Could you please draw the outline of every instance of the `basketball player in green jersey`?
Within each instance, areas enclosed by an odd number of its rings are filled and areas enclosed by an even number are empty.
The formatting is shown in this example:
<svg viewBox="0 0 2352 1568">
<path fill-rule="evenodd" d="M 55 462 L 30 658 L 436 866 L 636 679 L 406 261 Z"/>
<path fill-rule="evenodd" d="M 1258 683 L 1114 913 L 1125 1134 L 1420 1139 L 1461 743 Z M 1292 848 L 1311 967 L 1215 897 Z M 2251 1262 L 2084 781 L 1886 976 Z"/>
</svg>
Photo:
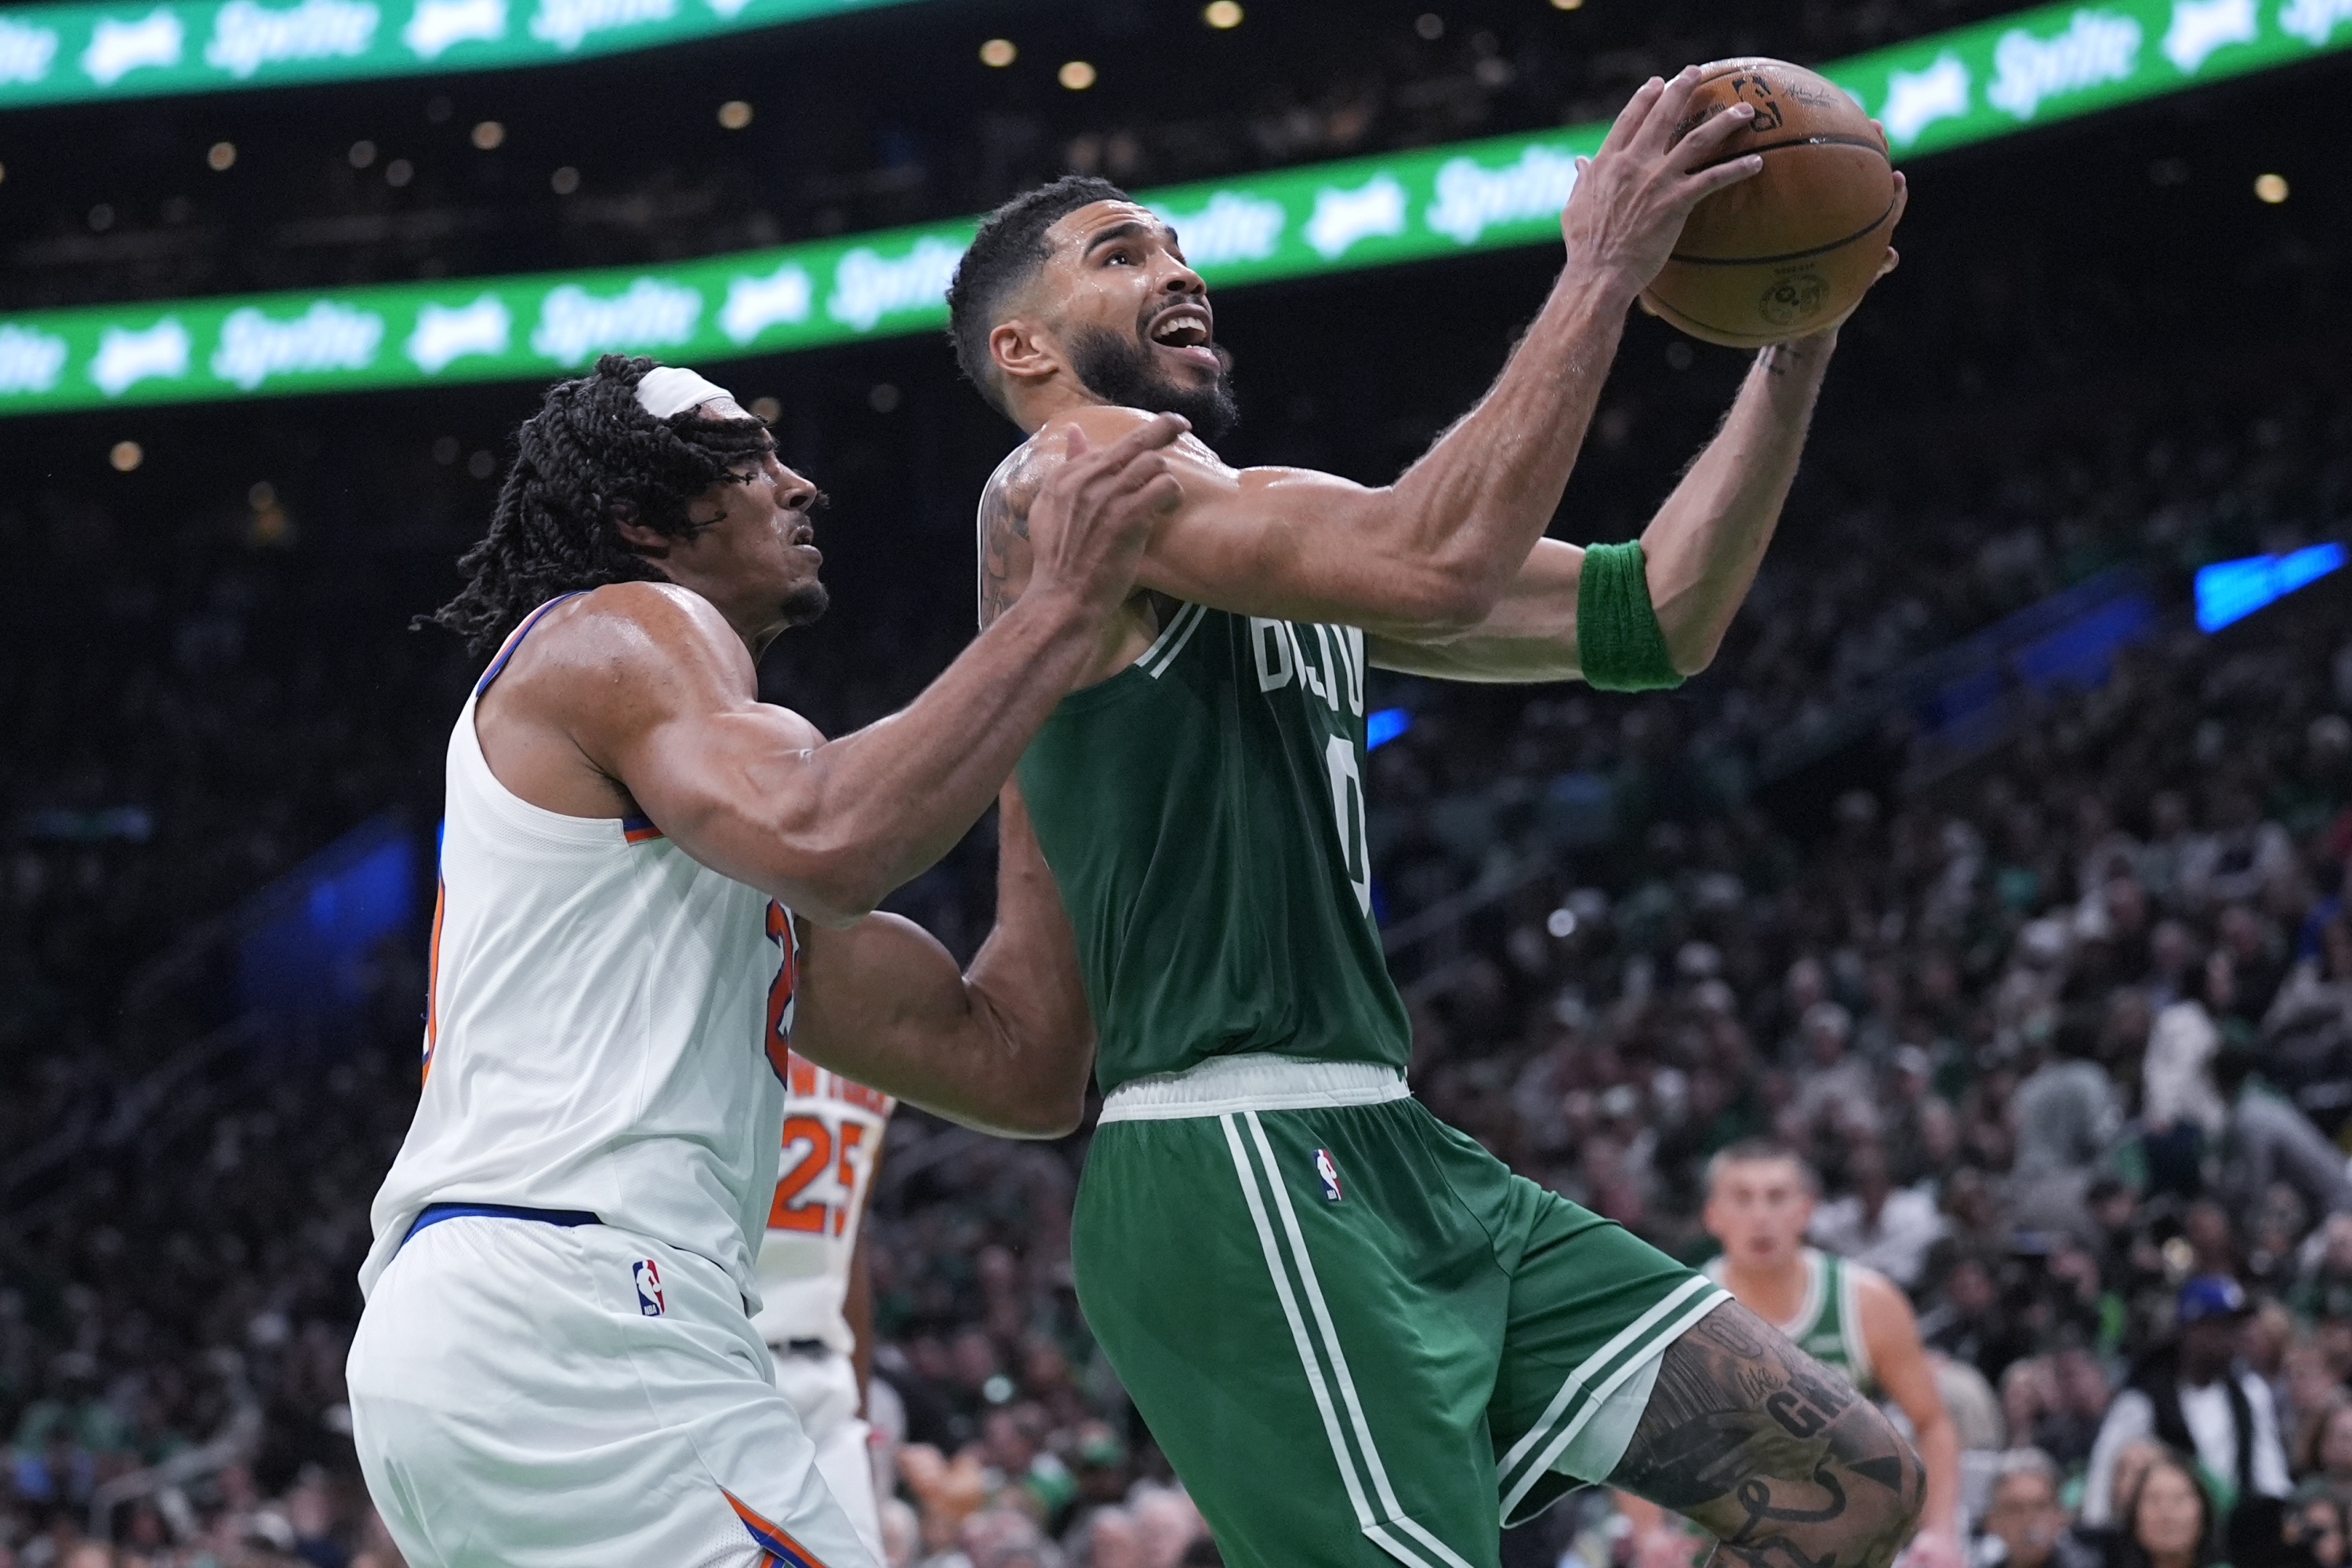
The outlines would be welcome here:
<svg viewBox="0 0 2352 1568">
<path fill-rule="evenodd" d="M 1927 1478 L 1921 1528 L 1906 1557 L 1907 1568 L 1958 1568 L 1962 1556 L 1958 1513 L 1958 1441 L 1944 1405 L 1909 1302 L 1897 1286 L 1871 1269 L 1804 1244 L 1817 1197 L 1817 1181 L 1810 1166 L 1788 1146 L 1760 1138 L 1729 1145 L 1709 1160 L 1703 1224 L 1725 1250 L 1707 1268 L 1708 1277 L 1821 1363 L 1838 1371 L 1866 1397 L 1891 1399 L 1911 1423 Z M 1676 1522 L 1637 1498 L 1622 1500 L 1634 1525 L 1637 1568 L 1685 1568 L 1704 1552 Z"/>
<path fill-rule="evenodd" d="M 1622 690 L 1667 686 L 1706 664 L 1748 584 L 1792 476 L 1834 331 L 1760 353 L 1721 430 L 1637 542 L 1587 551 L 1544 539 L 1631 306 L 1701 197 L 1754 172 L 1754 159 L 1718 156 L 1742 110 L 1674 136 L 1696 75 L 1645 84 L 1583 170 L 1562 218 L 1569 264 L 1490 394 L 1392 486 L 1374 489 L 1300 469 L 1231 469 L 1198 441 L 1170 449 L 1183 500 L 1155 527 L 1126 623 L 1105 635 L 1094 683 L 1066 698 L 1024 756 L 1019 781 L 1075 927 L 1106 1100 L 1076 1205 L 1073 1261 L 1087 1320 L 1233 1563 L 1251 1568 L 1496 1568 L 1500 1528 L 1583 1482 L 1609 1479 L 1701 1521 L 1732 1557 L 1761 1568 L 1884 1568 L 1911 1529 L 1925 1491 L 1917 1460 L 1874 1407 L 1707 1281 L 1622 1231 L 1517 1177 L 1407 1095 L 1408 1026 L 1371 920 L 1361 780 L 1366 665 L 1484 679 L 1584 679 Z M 1066 180 L 1011 202 L 982 225 L 949 295 L 958 356 L 984 395 L 1033 437 L 992 478 L 981 505 L 982 618 L 999 615 L 1024 587 L 1028 501 L 1075 430 L 1091 445 L 1170 409 L 1213 440 L 1231 409 L 1205 291 L 1166 225 L 1101 181 Z"/>
</svg>

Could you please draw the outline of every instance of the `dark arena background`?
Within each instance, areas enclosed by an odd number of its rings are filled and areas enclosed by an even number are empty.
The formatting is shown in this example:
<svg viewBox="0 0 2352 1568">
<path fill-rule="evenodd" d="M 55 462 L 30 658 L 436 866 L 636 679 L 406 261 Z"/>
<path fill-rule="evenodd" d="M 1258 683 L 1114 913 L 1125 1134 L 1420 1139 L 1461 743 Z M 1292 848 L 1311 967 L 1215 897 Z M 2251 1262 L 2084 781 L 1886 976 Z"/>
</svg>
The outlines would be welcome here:
<svg viewBox="0 0 2352 1568">
<path fill-rule="evenodd" d="M 1901 265 L 1847 326 L 1776 542 L 1714 668 L 1667 696 L 1374 678 L 1368 794 L 1377 918 L 1413 1022 L 1413 1092 L 1524 1174 L 1696 1262 L 1707 1155 L 1759 1133 L 1795 1142 L 1822 1173 L 1815 1240 L 1868 1261 L 1908 1292 L 1958 1435 L 1972 1562 L 2192 1568 L 2088 1523 L 2011 1540 L 1994 1497 L 2041 1450 L 2073 1510 L 2109 1402 L 2170 1339 L 2182 1281 L 2225 1273 L 2251 1298 L 2242 1363 L 2271 1393 L 2294 1501 L 2194 1561 L 2343 1568 L 2352 1465 L 2352 166 L 2342 153 L 2352 7 L 2313 0 L 2056 6 L 2019 22 L 2047 56 L 2025 115 L 1984 108 L 2007 4 L 1389 0 L 905 0 L 623 47 L 386 74 L 174 77 L 142 93 L 8 96 L 37 72 L 80 70 L 81 35 L 26 53 L 50 5 L 0 13 L 0 1565 L 395 1564 L 358 1474 L 343 1385 L 372 1197 L 414 1109 L 445 745 L 477 666 L 416 616 L 451 594 L 528 416 L 563 365 L 518 357 L 433 385 L 397 357 L 407 317 L 345 381 L 297 344 L 247 387 L 201 324 L 246 294 L 277 320 L 383 287 L 581 273 L 593 292 L 709 258 L 947 226 L 1068 169 L 1153 190 L 1257 189 L 1317 166 L 1591 125 L 1654 71 L 1752 52 L 1819 66 L 1952 35 L 1990 126 L 1910 153 Z M 874 1415 L 894 1563 L 1120 1568 L 1219 1561 L 1080 1315 L 1069 1277 L 1069 1207 L 1091 1126 L 1056 1143 L 1003 1142 L 902 1110 L 872 1197 Z M 822 483 L 831 615 L 771 652 L 761 690 L 838 735 L 909 700 L 972 636 L 975 498 L 1017 435 L 957 376 L 932 285 L 890 320 L 794 342 L 600 338 L 704 369 L 772 421 L 785 460 Z M 1559 265 L 1555 199 L 1500 243 L 1210 279 L 1245 415 L 1224 456 L 1389 480 L 1482 392 Z M 1576 542 L 1632 538 L 1714 426 L 1748 362 L 1635 315 L 1552 532 Z M 992 822 L 889 903 L 969 955 L 992 919 L 994 828 Z M 1637 1547 L 1599 1489 L 1505 1534 L 1505 1563 L 1633 1564 Z M 2122 22 L 2153 85 L 2121 89 L 2054 42 Z M 167 316 L 200 328 L 180 351 L 101 375 L 100 332 L 149 333 Z"/>
</svg>

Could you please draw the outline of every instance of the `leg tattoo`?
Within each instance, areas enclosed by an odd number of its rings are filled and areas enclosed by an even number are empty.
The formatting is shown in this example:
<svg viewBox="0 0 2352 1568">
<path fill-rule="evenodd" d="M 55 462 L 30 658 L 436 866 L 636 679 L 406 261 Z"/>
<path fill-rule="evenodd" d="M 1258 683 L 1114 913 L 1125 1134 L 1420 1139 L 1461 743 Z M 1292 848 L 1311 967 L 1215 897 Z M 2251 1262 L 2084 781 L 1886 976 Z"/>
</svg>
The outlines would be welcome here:
<svg viewBox="0 0 2352 1568">
<path fill-rule="evenodd" d="M 1664 1351 L 1654 1393 L 1612 1483 L 1688 1517 L 1718 1538 L 1718 1558 L 1750 1568 L 1885 1568 L 1910 1533 L 1925 1499 L 1925 1473 L 1916 1457 L 1876 1408 L 1745 1308 L 1726 1302 Z"/>
</svg>

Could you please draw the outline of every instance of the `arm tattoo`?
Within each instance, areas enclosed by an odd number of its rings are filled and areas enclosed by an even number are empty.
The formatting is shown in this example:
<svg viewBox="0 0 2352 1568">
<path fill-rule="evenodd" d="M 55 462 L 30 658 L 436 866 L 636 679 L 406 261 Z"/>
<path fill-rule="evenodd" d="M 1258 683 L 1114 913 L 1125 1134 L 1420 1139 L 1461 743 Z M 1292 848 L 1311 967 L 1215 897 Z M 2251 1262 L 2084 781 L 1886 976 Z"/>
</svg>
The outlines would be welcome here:
<svg viewBox="0 0 2352 1568">
<path fill-rule="evenodd" d="M 1692 1519 L 1718 1538 L 1720 1556 L 1745 1568 L 1885 1568 L 1907 1538 L 1925 1498 L 1925 1475 L 1918 1459 L 1872 1404 L 1741 1306 L 1727 1302 L 1665 1350 L 1648 1406 L 1611 1482 Z"/>
<path fill-rule="evenodd" d="M 1028 563 L 1030 510 L 1049 467 L 1034 446 L 1025 447 L 992 477 L 981 499 L 979 522 L 980 621 L 984 629 L 1020 596 L 1012 584 L 1017 571 L 1025 579 Z"/>
</svg>

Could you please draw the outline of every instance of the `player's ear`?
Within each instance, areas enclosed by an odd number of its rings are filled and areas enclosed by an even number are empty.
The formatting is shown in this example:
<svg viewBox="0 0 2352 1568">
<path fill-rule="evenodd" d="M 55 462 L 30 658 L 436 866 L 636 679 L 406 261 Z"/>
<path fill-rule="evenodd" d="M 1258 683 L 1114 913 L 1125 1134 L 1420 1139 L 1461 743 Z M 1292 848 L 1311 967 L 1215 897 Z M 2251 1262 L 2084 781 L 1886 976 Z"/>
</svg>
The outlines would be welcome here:
<svg viewBox="0 0 2352 1568">
<path fill-rule="evenodd" d="M 1008 387 L 1039 383 L 1063 365 L 1060 348 L 1053 334 L 1027 316 L 1013 316 L 997 325 L 989 335 L 988 343 L 992 365 Z"/>
<path fill-rule="evenodd" d="M 640 510 L 635 502 L 627 500 L 616 500 L 608 504 L 607 513 L 615 532 L 625 544 L 638 553 L 656 558 L 667 555 L 673 539 L 642 521 Z"/>
</svg>

